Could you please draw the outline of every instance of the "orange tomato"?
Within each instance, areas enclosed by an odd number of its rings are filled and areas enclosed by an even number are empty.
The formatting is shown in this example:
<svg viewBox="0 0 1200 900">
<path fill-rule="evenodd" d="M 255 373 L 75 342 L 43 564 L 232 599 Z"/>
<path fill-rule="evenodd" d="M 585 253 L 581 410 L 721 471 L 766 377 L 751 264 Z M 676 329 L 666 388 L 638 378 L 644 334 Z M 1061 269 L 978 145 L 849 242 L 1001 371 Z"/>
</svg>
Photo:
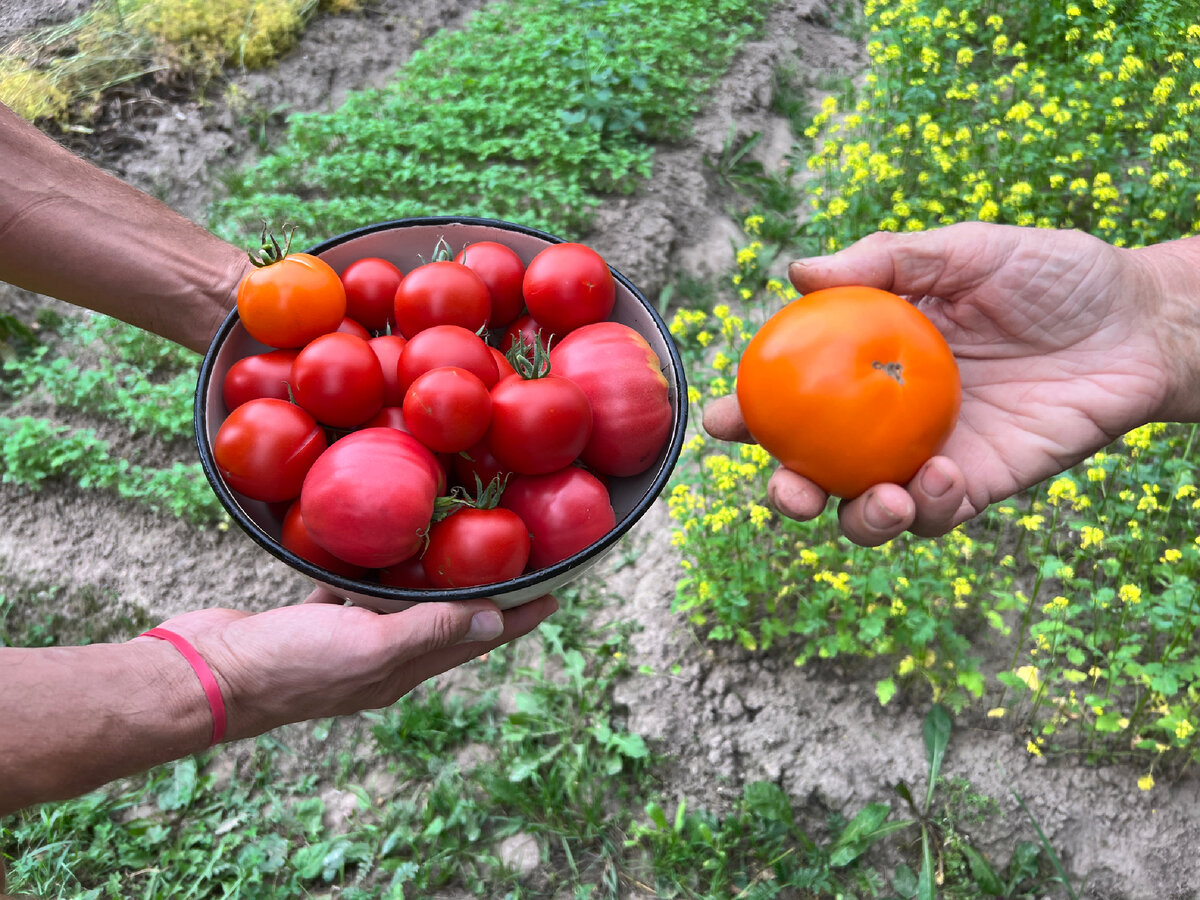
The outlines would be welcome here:
<svg viewBox="0 0 1200 900">
<path fill-rule="evenodd" d="M 803 475 L 834 496 L 853 499 L 875 483 L 907 483 L 946 440 L 955 425 L 961 401 L 961 384 L 954 356 L 938 329 L 916 307 L 894 294 L 870 287 L 848 286 L 815 291 L 785 306 L 768 320 L 747 345 L 737 372 L 737 399 L 750 434 L 783 465 Z"/>
<path fill-rule="evenodd" d="M 344 287 L 336 271 L 320 258 L 306 253 L 286 253 L 277 257 L 270 257 L 245 276 L 238 288 L 237 307 L 242 324 L 250 335 L 263 344 L 280 349 L 301 347 L 317 337 L 338 329 L 346 315 L 347 301 Z"/>
</svg>

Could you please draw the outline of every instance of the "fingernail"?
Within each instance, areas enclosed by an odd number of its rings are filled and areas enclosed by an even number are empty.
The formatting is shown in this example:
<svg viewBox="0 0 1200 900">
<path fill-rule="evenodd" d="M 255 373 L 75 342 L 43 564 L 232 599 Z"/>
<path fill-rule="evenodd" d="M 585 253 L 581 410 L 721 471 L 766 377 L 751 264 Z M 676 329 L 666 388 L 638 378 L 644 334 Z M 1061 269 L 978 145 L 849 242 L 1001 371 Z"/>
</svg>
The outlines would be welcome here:
<svg viewBox="0 0 1200 900">
<path fill-rule="evenodd" d="M 938 465 L 934 464 L 926 467 L 921 477 L 921 488 L 930 498 L 938 498 L 944 495 L 950 488 L 953 481 Z"/>
<path fill-rule="evenodd" d="M 464 642 L 475 642 L 490 641 L 499 637 L 503 631 L 503 619 L 499 611 L 485 610 L 475 614 L 472 618 L 469 629 L 464 638 Z"/>
<path fill-rule="evenodd" d="M 899 521 L 899 517 L 896 515 L 881 502 L 876 494 L 871 494 L 866 503 L 864 510 L 864 518 L 867 524 L 874 529 L 885 530 L 893 526 Z"/>
</svg>

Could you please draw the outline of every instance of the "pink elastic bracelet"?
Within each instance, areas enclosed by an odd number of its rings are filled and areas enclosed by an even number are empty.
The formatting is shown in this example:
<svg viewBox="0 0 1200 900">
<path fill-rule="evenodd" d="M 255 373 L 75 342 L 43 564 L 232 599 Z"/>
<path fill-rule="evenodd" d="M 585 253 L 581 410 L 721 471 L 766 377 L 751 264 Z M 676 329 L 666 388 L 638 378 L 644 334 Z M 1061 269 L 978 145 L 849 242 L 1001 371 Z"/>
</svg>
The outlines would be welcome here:
<svg viewBox="0 0 1200 900">
<path fill-rule="evenodd" d="M 189 664 L 199 679 L 209 704 L 213 721 L 213 726 L 210 746 L 214 746 L 220 742 L 225 735 L 226 725 L 226 711 L 220 687 L 212 671 L 192 645 L 185 638 L 165 628 L 157 627 L 144 632 L 143 636 L 166 640 L 178 650 Z"/>
</svg>

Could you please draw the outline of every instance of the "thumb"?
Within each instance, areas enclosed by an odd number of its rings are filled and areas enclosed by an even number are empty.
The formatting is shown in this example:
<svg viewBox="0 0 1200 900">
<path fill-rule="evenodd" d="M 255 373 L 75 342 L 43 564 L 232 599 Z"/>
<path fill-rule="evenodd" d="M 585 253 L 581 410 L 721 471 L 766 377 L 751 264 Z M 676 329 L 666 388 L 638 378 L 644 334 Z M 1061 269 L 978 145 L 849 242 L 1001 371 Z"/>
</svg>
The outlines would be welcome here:
<svg viewBox="0 0 1200 900">
<path fill-rule="evenodd" d="M 420 603 L 398 613 L 381 616 L 393 647 L 403 647 L 406 655 L 414 657 L 460 644 L 493 641 L 504 632 L 504 619 L 496 605 L 490 600 Z"/>
</svg>

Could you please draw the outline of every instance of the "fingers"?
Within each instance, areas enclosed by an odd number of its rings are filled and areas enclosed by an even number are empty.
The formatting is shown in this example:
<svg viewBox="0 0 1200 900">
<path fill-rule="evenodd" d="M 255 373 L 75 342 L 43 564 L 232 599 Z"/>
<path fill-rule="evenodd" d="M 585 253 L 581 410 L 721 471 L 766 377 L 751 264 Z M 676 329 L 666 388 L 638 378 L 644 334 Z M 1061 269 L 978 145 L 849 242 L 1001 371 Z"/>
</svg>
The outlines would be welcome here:
<svg viewBox="0 0 1200 900">
<path fill-rule="evenodd" d="M 335 594 L 324 588 L 317 588 L 304 599 L 303 603 L 310 604 L 344 605 L 346 601 L 343 597 Z"/>
<path fill-rule="evenodd" d="M 747 443 L 754 442 L 744 422 L 735 395 L 727 395 L 714 400 L 705 407 L 703 415 L 703 427 L 712 436 L 720 440 Z"/>
<path fill-rule="evenodd" d="M 917 233 L 876 232 L 831 255 L 795 261 L 788 267 L 789 278 L 801 294 L 827 287 L 853 284 L 874 287 L 909 296 L 927 295 L 950 299 L 977 286 L 1007 261 L 1014 250 L 1024 242 L 1046 240 L 1031 229 L 976 222 L 967 222 Z"/>
<path fill-rule="evenodd" d="M 815 518 L 824 510 L 828 500 L 828 495 L 808 479 L 787 468 L 781 466 L 771 475 L 767 489 L 769 503 L 782 514 L 796 520 L 805 521 Z"/>
<path fill-rule="evenodd" d="M 471 619 L 488 607 L 467 613 L 465 629 L 460 624 L 445 631 L 435 626 L 429 633 L 441 636 L 424 642 L 424 649 L 414 653 L 412 647 L 407 648 L 395 673 L 394 694 L 398 697 L 416 685 L 528 633 L 558 609 L 558 602 L 553 596 L 547 595 L 501 612 L 491 609 L 502 621 L 501 631 L 495 636 L 477 641 L 469 640 Z M 389 618 L 397 621 L 410 613 L 422 612 L 422 621 L 428 623 L 428 615 L 436 619 L 446 611 L 429 609 L 436 606 L 443 607 L 456 604 L 423 604 Z M 423 628 L 419 622 L 407 626 L 412 629 Z"/>
<path fill-rule="evenodd" d="M 960 469 L 947 457 L 935 457 L 926 463 L 906 488 L 893 484 L 876 485 L 857 498 L 843 502 L 838 512 L 840 527 L 847 538 L 862 546 L 877 546 L 895 538 L 908 529 L 918 536 L 933 537 L 944 534 L 957 524 L 965 496 L 965 479 Z"/>
</svg>

